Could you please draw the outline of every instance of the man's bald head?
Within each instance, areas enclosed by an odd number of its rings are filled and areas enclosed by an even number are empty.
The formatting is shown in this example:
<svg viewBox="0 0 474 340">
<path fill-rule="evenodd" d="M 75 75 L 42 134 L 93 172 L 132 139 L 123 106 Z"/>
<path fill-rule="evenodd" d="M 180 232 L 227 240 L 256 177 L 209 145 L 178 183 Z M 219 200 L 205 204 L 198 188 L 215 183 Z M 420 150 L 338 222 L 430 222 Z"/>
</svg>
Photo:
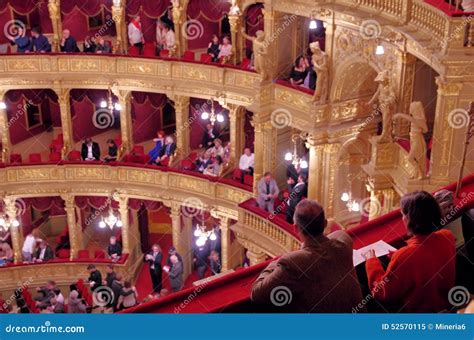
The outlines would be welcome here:
<svg viewBox="0 0 474 340">
<path fill-rule="evenodd" d="M 296 207 L 294 215 L 294 221 L 299 230 L 303 235 L 310 236 L 317 236 L 322 235 L 327 224 L 323 207 L 319 203 L 314 200 L 307 199 L 300 202 Z"/>
</svg>

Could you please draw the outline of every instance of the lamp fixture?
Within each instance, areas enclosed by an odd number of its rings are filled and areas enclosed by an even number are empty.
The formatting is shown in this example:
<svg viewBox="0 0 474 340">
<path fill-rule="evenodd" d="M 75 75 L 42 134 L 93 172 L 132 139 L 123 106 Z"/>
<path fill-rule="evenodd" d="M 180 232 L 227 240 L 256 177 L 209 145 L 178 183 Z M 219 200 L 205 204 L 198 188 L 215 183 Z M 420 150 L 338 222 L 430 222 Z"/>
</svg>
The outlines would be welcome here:
<svg viewBox="0 0 474 340">
<path fill-rule="evenodd" d="M 311 17 L 309 25 L 309 29 L 312 30 L 317 29 L 318 25 L 316 19 L 313 17 Z"/>
<path fill-rule="evenodd" d="M 1 228 L 6 231 L 12 227 L 19 227 L 20 224 L 16 217 L 10 217 L 5 214 L 1 215 L 0 216 L 0 228 Z"/>
<path fill-rule="evenodd" d="M 385 53 L 383 45 L 379 44 L 376 47 L 375 54 L 378 55 L 383 55 Z"/>
<path fill-rule="evenodd" d="M 211 108 L 210 112 L 204 111 L 201 115 L 201 119 L 205 120 L 209 120 L 212 126 L 214 126 L 216 121 L 220 123 L 224 122 L 225 118 L 223 114 L 222 113 L 218 113 L 216 114 L 214 106 L 214 98 L 211 98 Z"/>
<path fill-rule="evenodd" d="M 120 111 L 122 108 L 119 102 L 115 102 L 115 104 L 113 100 L 112 91 L 110 87 L 108 89 L 108 93 L 107 100 L 102 100 L 100 103 L 100 107 L 104 109 L 108 109 L 111 113 L 115 110 L 116 111 Z"/>
<path fill-rule="evenodd" d="M 197 237 L 196 244 L 196 246 L 201 247 L 205 245 L 208 239 L 212 241 L 216 241 L 217 237 L 215 233 L 214 228 L 210 231 L 206 230 L 206 225 L 202 224 L 203 225 L 197 224 L 194 232 L 194 236 Z"/>
<path fill-rule="evenodd" d="M 103 229 L 107 227 L 107 226 L 112 230 L 115 226 L 119 228 L 123 226 L 123 224 L 120 218 L 120 214 L 118 214 L 118 216 L 115 215 L 113 209 L 109 207 L 108 215 L 104 218 L 102 215 L 102 219 L 99 223 L 99 228 Z"/>
<path fill-rule="evenodd" d="M 302 169 L 307 169 L 308 167 L 308 163 L 305 159 L 298 156 L 297 144 L 297 140 L 302 137 L 297 134 L 292 135 L 293 149 L 293 153 L 289 152 L 288 151 L 285 155 L 285 161 L 291 161 L 291 162 L 295 167 L 296 168 L 298 167 Z"/>
<path fill-rule="evenodd" d="M 360 203 L 352 199 L 352 195 L 351 192 L 343 192 L 340 197 L 341 201 L 345 202 L 346 204 L 347 209 L 352 212 L 359 212 L 360 210 Z"/>
<path fill-rule="evenodd" d="M 0 101 L 0 109 L 6 109 L 7 107 L 5 102 L 4 101 Z"/>
</svg>

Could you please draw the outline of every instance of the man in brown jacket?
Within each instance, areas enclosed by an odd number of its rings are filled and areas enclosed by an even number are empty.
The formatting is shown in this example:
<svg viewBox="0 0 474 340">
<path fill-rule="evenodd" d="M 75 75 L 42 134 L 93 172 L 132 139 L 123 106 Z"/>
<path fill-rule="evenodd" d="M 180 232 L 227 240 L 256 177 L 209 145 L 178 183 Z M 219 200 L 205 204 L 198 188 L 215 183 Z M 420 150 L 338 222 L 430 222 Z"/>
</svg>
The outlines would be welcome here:
<svg viewBox="0 0 474 340">
<path fill-rule="evenodd" d="M 253 302 L 270 306 L 272 311 L 291 312 L 349 313 L 362 301 L 362 294 L 353 265 L 352 252 L 352 239 L 343 231 L 334 232 L 326 237 L 323 232 L 327 224 L 323 208 L 314 200 L 304 200 L 297 205 L 294 216 L 294 220 L 303 241 L 302 249 L 283 255 L 280 259 L 273 262 L 262 272 L 253 285 L 251 296 Z"/>
</svg>

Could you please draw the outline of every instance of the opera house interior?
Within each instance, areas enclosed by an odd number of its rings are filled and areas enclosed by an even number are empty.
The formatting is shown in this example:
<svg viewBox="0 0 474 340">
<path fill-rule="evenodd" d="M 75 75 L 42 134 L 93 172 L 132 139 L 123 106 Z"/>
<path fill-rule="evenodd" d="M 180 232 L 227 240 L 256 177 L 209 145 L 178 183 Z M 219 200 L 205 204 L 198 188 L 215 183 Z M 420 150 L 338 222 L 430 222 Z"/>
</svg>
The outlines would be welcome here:
<svg viewBox="0 0 474 340">
<path fill-rule="evenodd" d="M 396 313 L 406 312 L 443 313 L 474 312 L 474 1 L 407 0 L 0 0 L 0 151 L 0 313 L 253 313 L 257 312 Z"/>
</svg>

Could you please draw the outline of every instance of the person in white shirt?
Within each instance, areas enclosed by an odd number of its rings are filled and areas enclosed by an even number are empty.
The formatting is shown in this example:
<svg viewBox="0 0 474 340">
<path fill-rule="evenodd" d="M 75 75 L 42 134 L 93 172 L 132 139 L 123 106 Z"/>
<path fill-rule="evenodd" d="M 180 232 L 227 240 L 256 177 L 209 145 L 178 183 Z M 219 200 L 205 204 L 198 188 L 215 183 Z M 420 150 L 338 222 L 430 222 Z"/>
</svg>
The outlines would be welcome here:
<svg viewBox="0 0 474 340">
<path fill-rule="evenodd" d="M 218 58 L 224 57 L 230 57 L 232 53 L 232 46 L 230 42 L 230 38 L 228 36 L 224 36 L 223 40 L 223 44 L 219 46 L 219 53 Z"/>
<path fill-rule="evenodd" d="M 165 48 L 169 50 L 170 50 L 174 49 L 176 42 L 175 38 L 175 34 L 174 32 L 168 24 L 164 24 L 164 28 L 166 33 L 165 38 Z"/>
<path fill-rule="evenodd" d="M 254 154 L 252 153 L 251 152 L 250 148 L 245 148 L 244 150 L 244 154 L 240 157 L 239 164 L 239 168 L 242 172 L 241 176 L 241 180 L 243 183 L 244 176 L 247 175 L 253 175 L 254 161 Z"/>
<path fill-rule="evenodd" d="M 164 47 L 166 43 L 166 33 L 165 29 L 164 24 L 161 20 L 157 20 L 156 35 L 156 44 L 157 42 L 156 49 L 156 53 L 158 56 L 163 48 L 164 50 Z"/>
<path fill-rule="evenodd" d="M 214 140 L 214 146 L 208 150 L 210 152 L 212 157 L 214 158 L 218 156 L 223 157 L 224 155 L 224 151 L 225 151 L 222 145 L 222 140 L 218 138 Z"/>
<path fill-rule="evenodd" d="M 462 6 L 465 12 L 474 12 L 474 0 L 463 0 L 462 2 Z"/>
<path fill-rule="evenodd" d="M 36 244 L 37 241 L 35 237 L 32 233 L 31 233 L 26 236 L 23 244 L 22 253 L 23 261 L 26 262 L 30 262 L 32 261 L 32 257 Z"/>
<path fill-rule="evenodd" d="M 128 35 L 130 46 L 134 46 L 138 47 L 140 55 L 141 54 L 142 54 L 145 41 L 143 36 L 141 23 L 140 20 L 140 16 L 136 15 L 129 24 L 128 27 Z"/>
</svg>

